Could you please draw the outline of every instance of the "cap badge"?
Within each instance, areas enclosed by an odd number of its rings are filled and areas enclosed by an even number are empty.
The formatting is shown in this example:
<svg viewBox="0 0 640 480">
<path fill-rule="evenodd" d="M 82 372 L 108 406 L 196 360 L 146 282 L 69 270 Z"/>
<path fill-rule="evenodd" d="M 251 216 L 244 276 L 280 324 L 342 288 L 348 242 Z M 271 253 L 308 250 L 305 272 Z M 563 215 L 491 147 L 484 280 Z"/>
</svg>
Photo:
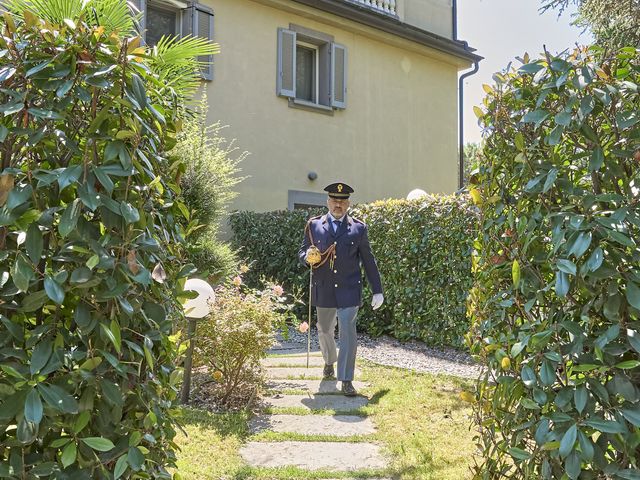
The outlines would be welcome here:
<svg viewBox="0 0 640 480">
<path fill-rule="evenodd" d="M 343 188 L 343 185 L 342 184 L 338 184 L 337 188 L 338 192 L 342 192 Z"/>
</svg>

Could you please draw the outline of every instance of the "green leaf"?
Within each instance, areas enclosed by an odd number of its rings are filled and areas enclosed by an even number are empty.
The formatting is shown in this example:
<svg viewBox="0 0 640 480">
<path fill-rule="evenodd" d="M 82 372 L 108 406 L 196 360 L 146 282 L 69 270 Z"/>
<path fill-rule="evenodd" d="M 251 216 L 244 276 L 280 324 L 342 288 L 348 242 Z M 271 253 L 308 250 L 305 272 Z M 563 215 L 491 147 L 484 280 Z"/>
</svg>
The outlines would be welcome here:
<svg viewBox="0 0 640 480">
<path fill-rule="evenodd" d="M 640 361 L 636 360 L 628 360 L 616 364 L 615 367 L 621 369 L 632 369 L 637 367 L 640 366 Z"/>
<path fill-rule="evenodd" d="M 130 447 L 128 451 L 127 460 L 129 464 L 134 471 L 139 471 L 144 464 L 145 458 L 144 456 L 137 447 Z"/>
<path fill-rule="evenodd" d="M 60 235 L 64 238 L 76 229 L 77 223 L 81 213 L 81 200 L 78 198 L 76 198 L 71 205 L 68 205 L 63 214 L 60 220 L 58 228 Z"/>
<path fill-rule="evenodd" d="M 31 357 L 30 368 L 30 373 L 34 375 L 39 372 L 47 363 L 52 353 L 52 345 L 53 345 L 51 340 L 46 339 L 39 342 L 34 349 Z"/>
<path fill-rule="evenodd" d="M 592 460 L 594 455 L 594 449 L 593 444 L 590 438 L 586 436 L 583 432 L 579 430 L 578 435 L 579 444 L 581 452 L 581 456 L 584 460 L 588 462 Z"/>
<path fill-rule="evenodd" d="M 549 116 L 549 112 L 545 110 L 540 109 L 536 110 L 526 113 L 521 120 L 525 123 L 535 123 L 536 128 Z"/>
<path fill-rule="evenodd" d="M 540 370 L 540 377 L 541 381 L 544 385 L 549 386 L 554 384 L 556 380 L 555 373 L 555 368 L 550 360 L 545 360 L 542 362 L 542 366 Z"/>
<path fill-rule="evenodd" d="M 587 388 L 583 385 L 575 389 L 574 394 L 574 401 L 576 409 L 579 413 L 582 413 L 587 403 L 589 395 Z"/>
<path fill-rule="evenodd" d="M 60 411 L 64 413 L 76 414 L 78 412 L 79 406 L 76 399 L 64 389 L 56 385 L 51 385 L 44 383 L 40 383 L 37 388 L 45 402 Z"/>
<path fill-rule="evenodd" d="M 118 479 L 123 475 L 127 468 L 127 455 L 121 455 L 123 456 L 119 457 L 116 463 L 114 471 L 114 480 Z"/>
<path fill-rule="evenodd" d="M 49 298 L 59 305 L 63 303 L 65 296 L 65 291 L 53 278 L 46 274 L 44 281 L 45 290 Z"/>
<path fill-rule="evenodd" d="M 71 442 L 63 449 L 60 460 L 64 468 L 68 467 L 76 461 L 77 451 L 77 447 L 75 442 Z"/>
<path fill-rule="evenodd" d="M 559 270 L 563 272 L 568 274 L 575 275 L 577 270 L 575 263 L 570 260 L 566 259 L 558 259 L 556 263 Z"/>
<path fill-rule="evenodd" d="M 100 325 L 101 329 L 116 349 L 117 352 L 120 353 L 120 343 L 111 330 L 106 324 L 102 323 Z"/>
<path fill-rule="evenodd" d="M 82 411 L 76 418 L 73 425 L 73 433 L 77 434 L 83 430 L 89 422 L 91 418 L 91 411 Z"/>
<path fill-rule="evenodd" d="M 637 427 L 640 427 L 640 406 L 636 406 L 633 408 L 626 408 L 621 410 L 622 415 L 632 424 Z"/>
<path fill-rule="evenodd" d="M 597 270 L 602 264 L 604 259 L 604 255 L 603 251 L 601 247 L 596 247 L 592 253 L 589 257 L 585 265 L 588 272 L 592 272 Z"/>
<path fill-rule="evenodd" d="M 591 418 L 593 419 L 585 420 L 584 424 L 598 431 L 605 433 L 624 433 L 627 431 L 625 427 L 616 421 L 597 419 Z"/>
<path fill-rule="evenodd" d="M 30 283 L 34 276 L 34 272 L 32 267 L 20 252 L 17 256 L 12 268 L 11 277 L 15 285 L 20 291 L 24 292 L 28 291 Z"/>
<path fill-rule="evenodd" d="M 31 68 L 25 73 L 25 77 L 30 77 L 41 71 L 52 63 L 52 58 L 50 58 L 45 61 Z"/>
<path fill-rule="evenodd" d="M 123 406 L 124 400 L 120 388 L 115 384 L 106 379 L 102 379 L 99 381 L 102 392 L 108 401 L 114 405 L 119 406 Z"/>
<path fill-rule="evenodd" d="M 640 353 L 640 336 L 636 330 L 628 329 L 627 330 L 627 335 L 629 343 L 636 352 Z"/>
<path fill-rule="evenodd" d="M 24 409 L 24 415 L 26 420 L 34 424 L 39 424 L 42 419 L 43 415 L 43 406 L 38 392 L 34 387 L 29 393 L 26 398 Z"/>
<path fill-rule="evenodd" d="M 34 264 L 38 264 L 42 255 L 43 249 L 43 237 L 39 227 L 36 223 L 32 223 L 27 231 L 26 240 L 26 246 L 27 254 Z"/>
<path fill-rule="evenodd" d="M 70 283 L 77 285 L 85 283 L 91 279 L 93 274 L 89 268 L 85 267 L 80 267 L 71 272 Z"/>
<path fill-rule="evenodd" d="M 509 454 L 514 458 L 518 460 L 530 460 L 533 456 L 528 452 L 522 449 L 515 447 L 513 447 L 509 449 Z"/>
<path fill-rule="evenodd" d="M 570 479 L 574 480 L 578 479 L 581 472 L 581 463 L 580 456 L 577 451 L 572 451 L 567 457 L 565 461 L 565 468 L 566 472 Z"/>
<path fill-rule="evenodd" d="M 532 387 L 536 385 L 537 379 L 535 373 L 532 368 L 527 365 L 524 365 L 521 372 L 521 377 L 525 386 Z"/>
<path fill-rule="evenodd" d="M 81 441 L 94 450 L 98 451 L 105 452 L 112 450 L 116 446 L 110 440 L 103 437 L 86 437 L 80 439 Z"/>
<path fill-rule="evenodd" d="M 568 275 L 564 272 L 559 269 L 556 273 L 556 280 L 555 287 L 556 295 L 561 298 L 566 297 L 570 287 L 570 281 Z"/>
<path fill-rule="evenodd" d="M 566 457 L 573 451 L 575 443 L 577 439 L 577 434 L 578 430 L 576 424 L 574 424 L 566 431 L 561 440 L 560 444 L 559 453 L 562 458 Z"/>
<path fill-rule="evenodd" d="M 99 256 L 94 254 L 94 255 L 87 260 L 86 265 L 89 269 L 93 269 L 94 268 L 99 264 L 100 260 Z"/>
<path fill-rule="evenodd" d="M 109 194 L 110 196 L 112 193 L 114 188 L 114 184 L 110 177 L 104 172 L 102 168 L 94 167 L 93 171 L 96 177 L 100 183 Z"/>
<path fill-rule="evenodd" d="M 626 298 L 630 305 L 637 309 L 640 309 L 640 289 L 633 281 L 628 281 L 626 288 Z"/>
<path fill-rule="evenodd" d="M 564 112 L 561 112 L 555 116 L 555 120 L 556 124 L 563 126 L 567 126 L 571 124 L 572 117 L 570 112 L 562 111 Z"/>
<path fill-rule="evenodd" d="M 79 368 L 83 370 L 87 370 L 89 371 L 94 369 L 102 363 L 102 358 L 100 357 L 93 357 L 88 359 L 82 364 L 81 364 Z"/>
<path fill-rule="evenodd" d="M 590 158 L 589 171 L 595 171 L 600 170 L 604 162 L 604 154 L 602 148 L 598 146 L 593 151 Z"/>
<path fill-rule="evenodd" d="M 571 248 L 568 253 L 569 255 L 574 254 L 576 259 L 578 259 L 586 252 L 590 245 L 592 240 L 592 232 L 581 232 L 576 238 Z"/>
<path fill-rule="evenodd" d="M 625 480 L 640 480 L 640 470 L 638 469 L 624 469 L 622 470 L 618 470 L 615 475 L 616 478 L 619 478 Z"/>
<path fill-rule="evenodd" d="M 137 74 L 132 74 L 132 84 L 133 94 L 135 99 L 143 110 L 147 105 L 147 96 L 144 84 L 141 79 Z"/>
<path fill-rule="evenodd" d="M 120 210 L 127 223 L 131 224 L 136 223 L 140 220 L 140 216 L 138 210 L 129 203 L 123 201 L 120 205 Z"/>
<path fill-rule="evenodd" d="M 519 74 L 520 73 L 534 74 L 541 70 L 545 68 L 544 66 L 539 63 L 527 63 L 529 64 L 522 65 L 518 70 Z"/>
<path fill-rule="evenodd" d="M 60 189 L 60 191 L 64 190 L 67 187 L 77 182 L 81 175 L 83 170 L 81 165 L 75 165 L 66 168 L 61 171 L 57 178 Z"/>
<path fill-rule="evenodd" d="M 520 268 L 519 264 L 517 260 L 514 260 L 512 264 L 512 279 L 514 287 L 515 288 L 517 288 L 520 281 Z"/>
</svg>

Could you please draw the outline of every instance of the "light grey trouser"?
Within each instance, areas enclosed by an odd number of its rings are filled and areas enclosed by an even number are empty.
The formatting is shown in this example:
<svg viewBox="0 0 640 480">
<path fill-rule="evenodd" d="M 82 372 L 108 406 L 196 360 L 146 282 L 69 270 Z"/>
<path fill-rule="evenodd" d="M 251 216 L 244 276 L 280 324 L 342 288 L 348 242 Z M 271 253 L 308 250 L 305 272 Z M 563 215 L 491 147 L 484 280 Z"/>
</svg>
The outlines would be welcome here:
<svg viewBox="0 0 640 480">
<path fill-rule="evenodd" d="M 359 307 L 355 306 L 353 307 L 339 308 L 332 308 L 316 307 L 318 322 L 318 333 L 320 348 L 326 365 L 327 364 L 332 364 L 337 361 L 337 379 L 340 381 L 352 381 L 354 376 L 357 342 L 356 319 Z M 336 354 L 336 345 L 334 337 L 336 325 L 339 320 L 339 335 L 340 347 L 339 354 Z"/>
</svg>

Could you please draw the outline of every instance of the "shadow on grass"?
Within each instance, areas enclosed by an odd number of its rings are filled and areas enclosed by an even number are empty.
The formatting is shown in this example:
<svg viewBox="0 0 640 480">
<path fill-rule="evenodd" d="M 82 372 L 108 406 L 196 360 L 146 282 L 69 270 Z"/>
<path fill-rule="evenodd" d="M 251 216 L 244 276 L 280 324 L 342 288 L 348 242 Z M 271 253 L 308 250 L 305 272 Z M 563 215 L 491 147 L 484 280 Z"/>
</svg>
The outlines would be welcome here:
<svg viewBox="0 0 640 480">
<path fill-rule="evenodd" d="M 387 388 L 383 389 L 381 389 L 375 392 L 369 399 L 368 404 L 373 405 L 377 405 L 384 396 L 388 394 L 390 390 Z"/>
<path fill-rule="evenodd" d="M 192 426 L 213 430 L 222 437 L 231 436 L 235 436 L 244 441 L 250 434 L 247 427 L 248 414 L 244 412 L 232 413 L 214 413 L 202 410 L 187 407 L 182 409 L 182 415 L 180 422 L 183 427 Z"/>
</svg>

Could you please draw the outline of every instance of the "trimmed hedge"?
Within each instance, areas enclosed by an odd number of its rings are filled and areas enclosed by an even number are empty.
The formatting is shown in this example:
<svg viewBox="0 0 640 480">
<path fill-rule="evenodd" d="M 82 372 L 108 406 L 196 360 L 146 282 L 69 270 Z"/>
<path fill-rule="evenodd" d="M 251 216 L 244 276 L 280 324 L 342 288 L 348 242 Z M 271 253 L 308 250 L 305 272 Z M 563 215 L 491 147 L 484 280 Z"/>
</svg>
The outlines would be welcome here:
<svg viewBox="0 0 640 480">
<path fill-rule="evenodd" d="M 476 234 L 476 217 L 465 196 L 427 196 L 417 201 L 389 200 L 360 205 L 352 209 L 350 213 L 368 225 L 370 239 L 383 280 L 385 302 L 382 308 L 374 313 L 368 304 L 372 294 L 366 287 L 365 302 L 359 316 L 359 327 L 373 335 L 389 334 L 401 340 L 418 339 L 432 345 L 461 346 L 469 325 L 465 317 L 465 301 L 472 282 L 470 273 L 472 241 Z M 306 220 L 311 216 L 324 213 L 324 209 L 312 212 L 298 210 L 290 212 L 282 211 L 265 213 L 237 212 L 231 216 L 234 245 L 253 267 L 244 280 L 253 285 L 261 275 L 281 282 L 288 290 L 300 293 L 307 302 L 308 271 L 298 264 L 297 256 Z M 306 316 L 305 309 L 301 308 L 299 313 Z"/>
</svg>

